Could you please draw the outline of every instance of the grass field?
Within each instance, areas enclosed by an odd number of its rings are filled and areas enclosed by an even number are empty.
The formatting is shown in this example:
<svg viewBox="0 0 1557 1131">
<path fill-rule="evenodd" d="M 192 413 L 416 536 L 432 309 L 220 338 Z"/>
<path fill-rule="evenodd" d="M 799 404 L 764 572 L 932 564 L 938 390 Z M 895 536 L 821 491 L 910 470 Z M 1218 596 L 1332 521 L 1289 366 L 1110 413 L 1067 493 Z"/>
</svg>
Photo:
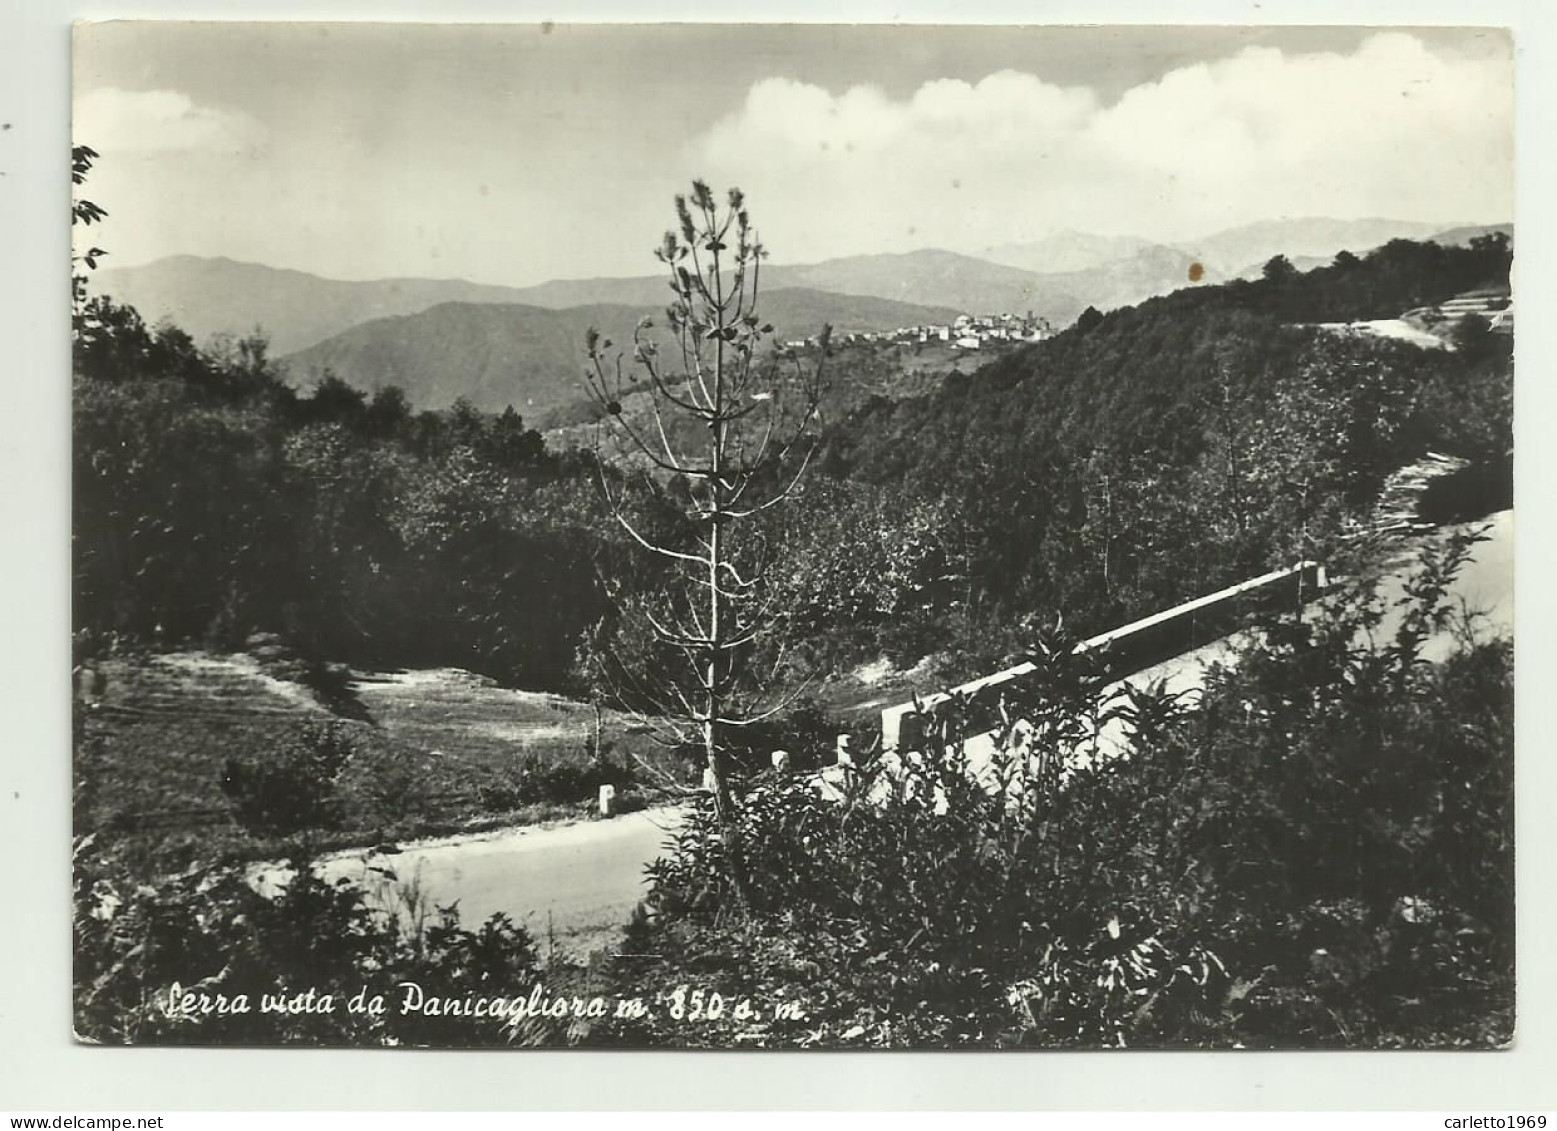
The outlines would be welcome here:
<svg viewBox="0 0 1557 1131">
<path fill-rule="evenodd" d="M 451 670 L 359 675 L 351 685 L 360 718 L 340 719 L 322 706 L 305 686 L 273 675 L 254 656 L 189 652 L 113 657 L 96 663 L 77 702 L 76 831 L 113 828 L 140 861 L 151 868 L 177 867 L 199 855 L 257 856 L 275 852 L 281 843 L 248 833 L 236 823 L 221 781 L 229 758 L 256 764 L 272 757 L 305 722 L 329 722 L 348 734 L 352 752 L 336 783 L 342 819 L 333 827 L 310 834 L 322 847 L 341 847 L 518 824 L 589 817 L 596 809 L 580 773 L 556 772 L 555 767 L 587 767 L 592 761 L 586 742 L 597 723 L 592 707 L 557 696 L 506 689 L 468 672 Z M 674 772 L 674 761 L 628 718 L 608 710 L 600 716 L 601 740 L 609 761 L 649 785 L 634 756 Z"/>
</svg>

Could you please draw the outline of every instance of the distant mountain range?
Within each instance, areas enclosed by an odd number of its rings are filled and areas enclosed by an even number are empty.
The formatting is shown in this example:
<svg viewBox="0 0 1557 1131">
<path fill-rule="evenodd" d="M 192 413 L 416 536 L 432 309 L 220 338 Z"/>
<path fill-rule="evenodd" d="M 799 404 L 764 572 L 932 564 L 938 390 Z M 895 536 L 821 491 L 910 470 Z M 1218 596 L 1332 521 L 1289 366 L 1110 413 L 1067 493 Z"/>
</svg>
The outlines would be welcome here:
<svg viewBox="0 0 1557 1131">
<path fill-rule="evenodd" d="M 1062 229 L 1033 242 L 1006 244 L 988 248 L 981 253 L 982 258 L 1041 274 L 1060 274 L 1087 270 L 1132 257 L 1148 249 L 1165 246 L 1136 236 L 1124 235 L 1103 235 Z"/>
<path fill-rule="evenodd" d="M 1433 236 L 1432 240 L 1442 245 L 1468 246 L 1473 239 L 1490 234 L 1501 234 L 1513 239 L 1515 227 L 1510 222 L 1501 224 L 1463 226 L 1441 231 Z"/>
<path fill-rule="evenodd" d="M 1263 263 L 1279 253 L 1293 260 L 1302 256 L 1323 256 L 1327 260 L 1343 249 L 1359 253 L 1394 238 L 1427 239 L 1445 226 L 1387 219 L 1341 220 L 1319 217 L 1259 221 L 1218 232 L 1198 240 L 1181 242 L 1178 246 L 1229 275 L 1234 275 L 1252 263 Z"/>
<path fill-rule="evenodd" d="M 1087 297 L 1087 304 L 1105 310 L 1136 304 L 1148 298 L 1196 285 L 1207 285 L 1225 281 L 1225 274 L 1221 269 L 1183 250 L 1163 245 L 1146 245 L 1125 257 L 1085 270 L 1051 278 L 1067 280 L 1065 285 Z"/>
<path fill-rule="evenodd" d="M 1073 295 L 1056 293 L 1054 283 L 1031 272 L 935 248 L 904 253 L 843 257 L 807 265 L 763 265 L 760 278 L 763 289 L 794 288 L 948 308 L 960 313 L 1005 312 L 1022 313 L 1038 304 L 1050 318 L 1049 307 L 1068 312 L 1078 300 Z M 638 305 L 663 304 L 669 296 L 664 275 L 551 281 L 517 291 L 519 301 L 542 307 L 564 308 L 591 303 Z"/>
<path fill-rule="evenodd" d="M 201 343 L 218 334 L 246 335 L 260 329 L 267 337 L 274 355 L 283 355 L 314 344 L 355 325 L 377 318 L 415 313 L 445 302 L 525 302 L 518 289 L 456 280 L 400 279 L 343 282 L 302 272 L 220 258 L 177 256 L 130 268 L 104 268 L 90 277 L 91 290 L 135 307 L 149 323 L 168 318 Z"/>
<path fill-rule="evenodd" d="M 927 249 L 898 254 L 863 255 L 829 260 L 813 265 L 764 269 L 764 277 L 780 285 L 795 284 L 841 294 L 879 296 L 917 304 L 949 306 L 966 313 L 1025 313 L 1030 310 L 1055 320 L 1068 320 L 1067 314 L 1082 299 L 1035 273 L 944 250 Z"/>
<path fill-rule="evenodd" d="M 1197 240 L 1166 244 L 1126 235 L 1109 236 L 1062 230 L 1035 242 L 987 248 L 982 255 L 989 260 L 1046 275 L 1099 271 L 1098 280 L 1116 280 L 1119 284 L 1116 294 L 1103 287 L 1087 291 L 1087 302 L 1102 309 L 1135 302 L 1184 284 L 1190 264 L 1200 263 L 1204 283 L 1259 276 L 1266 262 L 1275 255 L 1285 255 L 1300 271 L 1327 264 L 1343 249 L 1360 255 L 1395 238 L 1430 240 L 1446 245 L 1466 245 L 1471 238 L 1497 231 L 1512 236 L 1512 224 L 1458 226 L 1446 229 L 1443 225 L 1378 218 L 1345 220 L 1318 217 L 1270 220 L 1228 229 Z"/>
<path fill-rule="evenodd" d="M 518 287 L 418 278 L 346 281 L 222 258 L 173 257 L 142 266 L 104 269 L 90 277 L 91 290 L 135 306 L 150 323 L 169 318 L 201 343 L 218 334 L 262 332 L 301 384 L 327 367 L 362 388 L 399 383 L 420 407 L 439 407 L 464 394 L 481 407 L 539 410 L 576 400 L 584 331 L 592 324 L 621 339 L 644 313 L 660 313 L 670 296 L 663 276 L 575 279 Z M 1107 310 L 1188 286 L 1257 275 L 1269 257 L 1282 253 L 1301 269 L 1326 263 L 1343 248 L 1360 254 L 1395 237 L 1458 243 L 1511 225 L 1453 227 L 1387 219 L 1299 218 L 1256 222 L 1175 246 L 1128 235 L 1057 232 L 1035 241 L 988 248 L 980 258 L 938 249 L 837 258 L 807 265 L 763 265 L 761 313 L 786 337 L 804 337 L 830 321 L 839 332 L 885 330 L 912 324 L 948 322 L 959 313 L 1033 313 L 1063 326 L 1090 305 Z"/>
<path fill-rule="evenodd" d="M 1342 249 L 1361 256 L 1393 239 L 1408 239 L 1434 242 L 1444 246 L 1466 246 L 1476 237 L 1497 233 L 1513 238 L 1513 224 L 1464 225 L 1446 229 L 1433 225 L 1413 225 L 1402 222 L 1368 220 L 1350 222 L 1314 221 L 1315 227 L 1306 240 L 1280 240 L 1280 233 L 1252 232 L 1247 229 L 1238 229 L 1239 239 L 1227 241 L 1235 250 L 1227 254 L 1252 254 L 1240 270 L 1231 273 L 1232 277 L 1250 279 L 1260 277 L 1267 262 L 1277 254 L 1284 255 L 1300 272 L 1328 265 Z M 1285 247 L 1319 249 L 1315 251 L 1299 250 L 1281 250 Z M 1344 236 L 1343 243 L 1333 241 Z"/>
<path fill-rule="evenodd" d="M 105 268 L 91 277 L 91 289 L 136 307 L 152 323 L 168 318 L 201 343 L 218 334 L 264 333 L 276 355 L 294 354 L 371 320 L 417 313 L 445 303 L 513 304 L 557 310 L 606 305 L 661 310 L 670 296 L 663 276 L 556 280 L 526 287 L 506 287 L 455 280 L 403 279 L 344 281 L 232 260 L 178 256 L 131 268 Z M 765 265 L 760 276 L 765 296 L 799 290 L 877 302 L 844 302 L 829 320 L 840 330 L 884 330 L 910 323 L 891 302 L 936 309 L 934 320 L 945 321 L 959 313 L 1033 313 L 1063 325 L 1089 305 L 1116 306 L 1189 284 L 1185 254 L 1140 241 L 1124 255 L 1079 268 L 1043 273 L 941 250 L 845 257 L 808 265 Z"/>
</svg>

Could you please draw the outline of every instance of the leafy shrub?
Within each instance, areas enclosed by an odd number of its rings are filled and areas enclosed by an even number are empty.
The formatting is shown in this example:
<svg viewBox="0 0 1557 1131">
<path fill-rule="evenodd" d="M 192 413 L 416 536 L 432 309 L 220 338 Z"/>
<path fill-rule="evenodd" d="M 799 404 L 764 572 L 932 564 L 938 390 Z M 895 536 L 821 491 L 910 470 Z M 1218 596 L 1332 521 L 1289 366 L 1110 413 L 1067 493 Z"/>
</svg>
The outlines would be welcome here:
<svg viewBox="0 0 1557 1131">
<path fill-rule="evenodd" d="M 298 724 L 268 759 L 248 761 L 230 758 L 226 761 L 221 784 L 239 823 L 250 833 L 283 837 L 308 830 L 339 828 L 343 811 L 336 793 L 336 782 L 357 744 L 345 723 L 308 721 Z"/>
<path fill-rule="evenodd" d="M 611 784 L 621 793 L 638 783 L 638 776 L 629 764 L 612 762 L 608 757 L 598 757 L 582 763 L 565 762 L 528 755 L 517 762 L 499 781 L 482 785 L 479 800 L 484 809 L 494 812 L 508 811 L 526 805 L 546 802 L 569 803 L 591 800 L 597 797 L 602 785 Z"/>
<path fill-rule="evenodd" d="M 353 807 L 348 816 L 353 827 L 382 827 L 399 825 L 428 817 L 436 810 L 437 796 L 428 784 L 438 779 L 433 756 L 412 748 L 381 743 L 362 742 L 357 745 L 336 787 L 341 794 L 359 799 L 362 804 Z"/>
<path fill-rule="evenodd" d="M 328 881 L 305 858 L 293 861 L 293 876 L 273 898 L 259 893 L 240 869 L 194 868 L 152 887 L 132 882 L 117 868 L 111 853 L 89 836 L 77 842 L 75 858 L 75 1031 L 84 1040 L 106 1044 L 507 1045 L 514 1036 L 492 1020 L 399 1012 L 395 987 L 413 981 L 428 995 L 462 1000 L 469 992 L 513 997 L 537 979 L 537 960 L 528 934 L 498 914 L 474 931 L 461 927 L 453 908 L 441 908 L 430 925 L 370 908 L 361 888 L 346 880 Z M 335 996 L 330 1011 L 288 1012 L 261 1008 L 266 996 L 292 997 L 311 989 Z M 184 1012 L 169 1008 L 175 986 L 213 1001 L 247 999 L 244 1012 Z M 381 1014 L 350 1011 L 346 1001 L 360 989 L 384 993 L 387 1007 Z M 531 1026 L 522 1036 L 534 1043 L 565 1043 L 570 1037 L 557 1026 Z"/>
<path fill-rule="evenodd" d="M 1096 677 L 1057 658 L 1028 704 L 1006 704 L 1006 718 L 1026 716 L 1036 732 L 1026 757 L 1014 757 L 1016 727 L 1004 726 L 1005 774 L 991 791 L 971 782 L 959 758 L 961 730 L 987 726 L 980 703 L 954 701 L 924 727 L 946 758 L 863 772 L 841 801 L 822 800 L 806 781 L 762 781 L 747 791 L 739 816 L 751 902 L 742 908 L 724 878 L 724 843 L 710 805 L 694 811 L 666 856 L 651 868 L 654 913 L 637 926 L 645 950 L 666 959 L 638 976 L 668 984 L 685 979 L 804 1003 L 806 1023 L 759 1022 L 720 1031 L 719 1040 L 776 1045 L 1482 1046 L 1507 1042 L 1513 1017 L 1512 654 L 1509 642 L 1462 639 L 1448 659 L 1430 663 L 1424 646 L 1451 626 L 1447 588 L 1468 549 L 1467 539 L 1450 538 L 1409 581 L 1394 631 L 1381 632 L 1388 609 L 1366 589 L 1334 599 L 1315 620 L 1274 622 L 1192 702 L 1151 687 L 1107 705 L 1132 736 L 1128 756 L 1065 768 L 1044 753 L 1084 746 L 1095 712 Z M 714 1037 L 640 1025 L 632 1037 L 648 1042 L 694 1043 Z"/>
</svg>

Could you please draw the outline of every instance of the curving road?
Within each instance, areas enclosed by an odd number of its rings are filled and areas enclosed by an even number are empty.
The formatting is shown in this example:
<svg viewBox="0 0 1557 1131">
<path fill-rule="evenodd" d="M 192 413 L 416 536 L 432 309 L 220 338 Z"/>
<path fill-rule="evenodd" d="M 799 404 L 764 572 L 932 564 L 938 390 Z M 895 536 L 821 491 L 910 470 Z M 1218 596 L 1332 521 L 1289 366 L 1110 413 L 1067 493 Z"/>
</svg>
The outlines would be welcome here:
<svg viewBox="0 0 1557 1131">
<path fill-rule="evenodd" d="M 1487 540 L 1472 547 L 1471 556 L 1454 579 L 1450 599 L 1475 615 L 1478 632 L 1482 638 L 1514 634 L 1514 565 L 1513 510 L 1507 510 L 1465 525 L 1470 528 L 1486 527 Z M 1236 654 L 1239 639 L 1236 634 L 1129 676 L 1109 689 L 1131 686 L 1145 688 L 1160 680 L 1167 691 L 1194 695 L 1203 685 L 1207 666 L 1230 661 Z M 1404 611 L 1394 607 L 1404 592 L 1404 582 L 1416 559 L 1415 553 L 1404 560 L 1400 569 L 1382 581 L 1378 592 L 1388 609 L 1374 636 L 1379 640 L 1389 639 L 1397 629 Z M 1117 719 L 1102 729 L 1097 740 L 1103 756 L 1112 756 L 1129 746 L 1128 728 Z M 1423 643 L 1423 657 L 1435 661 L 1445 658 L 1454 647 L 1454 634 L 1445 632 Z"/>
<path fill-rule="evenodd" d="M 669 806 L 605 820 L 558 826 L 504 830 L 480 836 L 415 843 L 391 854 L 355 850 L 327 857 L 323 868 L 329 879 L 348 878 L 362 883 L 376 906 L 405 913 L 408 895 L 429 909 L 456 903 L 462 924 L 473 929 L 495 913 L 501 912 L 530 931 L 544 955 L 551 944 L 571 953 L 586 953 L 591 947 L 608 945 L 645 894 L 644 867 L 659 856 L 667 835 L 677 827 L 682 810 Z M 284 882 L 287 873 L 274 867 L 255 876 L 263 890 Z"/>
</svg>

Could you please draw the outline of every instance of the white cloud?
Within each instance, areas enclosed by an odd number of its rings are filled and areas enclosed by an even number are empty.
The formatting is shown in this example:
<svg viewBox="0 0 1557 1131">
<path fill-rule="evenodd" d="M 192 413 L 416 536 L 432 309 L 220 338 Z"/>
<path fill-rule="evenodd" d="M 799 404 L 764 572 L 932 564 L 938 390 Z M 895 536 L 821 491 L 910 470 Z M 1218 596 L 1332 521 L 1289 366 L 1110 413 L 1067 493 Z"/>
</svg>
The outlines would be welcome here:
<svg viewBox="0 0 1557 1131">
<path fill-rule="evenodd" d="M 819 87 L 779 78 L 763 80 L 752 87 L 742 111 L 716 125 L 701 145 L 711 155 L 755 145 L 808 154 L 870 156 L 930 142 L 957 147 L 987 148 L 1009 142 L 1060 136 L 1082 124 L 1095 105 L 1090 90 L 1053 87 L 1030 75 L 1004 70 L 973 85 L 959 80 L 938 79 L 921 86 L 908 102 L 894 103 L 875 87 L 859 86 L 835 97 Z"/>
<path fill-rule="evenodd" d="M 74 131 L 76 139 L 104 153 L 139 153 L 148 154 L 190 151 L 233 154 L 253 149 L 264 142 L 265 132 L 259 122 L 241 112 L 198 105 L 188 96 L 176 90 L 127 91 L 113 88 L 99 88 L 83 95 L 76 101 Z"/>
<path fill-rule="evenodd" d="M 1353 54 L 1292 54 L 1255 46 L 1226 59 L 1177 69 L 1103 107 L 1089 88 L 1053 86 L 1035 75 L 1004 71 L 974 83 L 938 79 L 897 101 L 868 86 L 837 93 L 779 77 L 754 84 L 741 107 L 694 142 L 689 160 L 717 183 L 743 185 L 764 225 L 764 239 L 785 259 L 938 243 L 972 249 L 1068 226 L 1180 239 L 1219 227 L 1279 215 L 1387 216 L 1438 221 L 1508 219 L 1512 214 L 1512 60 L 1437 56 L 1408 34 L 1387 32 L 1369 37 Z"/>
</svg>

